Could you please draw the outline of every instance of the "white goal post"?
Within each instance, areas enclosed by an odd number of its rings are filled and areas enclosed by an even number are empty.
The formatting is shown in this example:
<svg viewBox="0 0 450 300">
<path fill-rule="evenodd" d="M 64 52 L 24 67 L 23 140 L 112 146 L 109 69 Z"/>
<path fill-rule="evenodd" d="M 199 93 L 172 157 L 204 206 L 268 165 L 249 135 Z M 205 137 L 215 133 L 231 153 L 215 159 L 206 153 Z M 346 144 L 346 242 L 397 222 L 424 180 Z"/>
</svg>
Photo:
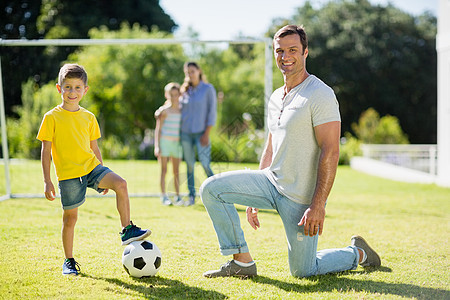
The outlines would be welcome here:
<svg viewBox="0 0 450 300">
<path fill-rule="evenodd" d="M 245 39 L 223 40 L 208 40 L 186 39 L 50 39 L 28 40 L 25 39 L 9 40 L 0 39 L 0 47 L 59 46 L 81 46 L 104 45 L 147 45 L 180 44 L 247 44 L 252 44 L 265 43 L 265 50 L 264 101 L 265 105 L 264 110 L 266 112 L 268 100 L 273 90 L 272 55 L 272 39 L 268 38 L 260 39 Z M 2 149 L 3 155 L 2 159 L 4 164 L 5 179 L 6 191 L 6 195 L 0 195 L 0 201 L 12 198 L 24 197 L 24 195 L 19 195 L 11 193 L 11 183 L 9 161 L 9 151 L 7 138 L 6 119 L 4 102 L 3 83 L 3 76 L 1 66 L 1 56 L 0 58 L 0 120 Z M 43 195 L 33 195 L 33 197 L 43 197 Z M 267 129 L 265 124 L 265 131 Z"/>
</svg>

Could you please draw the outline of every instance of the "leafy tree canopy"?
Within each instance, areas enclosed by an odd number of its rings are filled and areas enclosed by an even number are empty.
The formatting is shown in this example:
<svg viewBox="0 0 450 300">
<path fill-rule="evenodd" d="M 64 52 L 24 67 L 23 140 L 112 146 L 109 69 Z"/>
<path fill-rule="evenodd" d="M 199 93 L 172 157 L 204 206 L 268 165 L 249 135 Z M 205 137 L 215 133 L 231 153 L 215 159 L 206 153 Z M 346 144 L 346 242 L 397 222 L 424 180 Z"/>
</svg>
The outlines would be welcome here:
<svg viewBox="0 0 450 300">
<path fill-rule="evenodd" d="M 0 13 L 0 38 L 5 39 L 18 39 L 22 38 L 31 39 L 54 38 L 88 38 L 88 33 L 91 28 L 103 26 L 112 30 L 118 30 L 121 23 L 125 21 L 131 24 L 137 23 L 143 28 L 150 30 L 154 28 L 167 32 L 173 32 L 177 26 L 169 15 L 164 12 L 160 6 L 158 0 L 129 0 L 125 1 L 111 0 L 81 1 L 59 0 L 23 0 L 19 1 L 7 0 L 2 2 Z M 8 87 L 4 91 L 6 111 L 10 115 L 13 111 L 12 107 L 21 104 L 21 85 L 30 78 L 40 85 L 44 84 L 56 76 L 61 64 L 69 55 L 75 51 L 76 47 L 1 47 L 0 52 L 3 74 L 9 74 L 3 77 L 4 85 Z"/>
<path fill-rule="evenodd" d="M 307 60 L 307 68 L 309 72 L 316 75 L 333 88 L 338 98 L 343 121 L 343 132 L 351 130 L 351 123 L 357 120 L 361 112 L 371 107 L 383 115 L 391 114 L 397 117 L 412 143 L 436 143 L 437 105 L 437 62 L 436 43 L 437 19 L 428 13 L 415 17 L 392 6 L 371 5 L 368 0 L 339 0 L 330 2 L 315 10 L 310 2 L 299 8 L 291 19 L 277 19 L 267 34 L 271 35 L 285 23 L 303 24 L 309 37 L 309 56 Z"/>
</svg>

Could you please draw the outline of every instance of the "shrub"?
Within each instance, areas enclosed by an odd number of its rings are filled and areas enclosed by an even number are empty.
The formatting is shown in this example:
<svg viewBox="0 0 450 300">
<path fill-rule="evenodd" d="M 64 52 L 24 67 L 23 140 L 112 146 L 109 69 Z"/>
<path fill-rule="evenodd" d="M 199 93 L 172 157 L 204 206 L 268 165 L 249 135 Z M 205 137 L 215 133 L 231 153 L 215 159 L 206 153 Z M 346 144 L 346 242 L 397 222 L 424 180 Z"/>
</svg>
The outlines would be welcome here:
<svg viewBox="0 0 450 300">
<path fill-rule="evenodd" d="M 398 119 L 394 116 L 387 115 L 381 118 L 380 119 L 379 113 L 372 108 L 369 108 L 361 114 L 358 124 L 354 123 L 352 124 L 352 128 L 358 138 L 362 143 L 369 144 L 407 144 L 409 143 L 407 135 L 403 133 Z"/>
<path fill-rule="evenodd" d="M 362 151 L 360 147 L 361 143 L 358 139 L 353 136 L 348 132 L 346 132 L 344 137 L 341 139 L 341 143 L 339 160 L 339 164 L 342 165 L 349 165 L 350 161 L 353 156 L 358 156 L 362 155 Z"/>
</svg>

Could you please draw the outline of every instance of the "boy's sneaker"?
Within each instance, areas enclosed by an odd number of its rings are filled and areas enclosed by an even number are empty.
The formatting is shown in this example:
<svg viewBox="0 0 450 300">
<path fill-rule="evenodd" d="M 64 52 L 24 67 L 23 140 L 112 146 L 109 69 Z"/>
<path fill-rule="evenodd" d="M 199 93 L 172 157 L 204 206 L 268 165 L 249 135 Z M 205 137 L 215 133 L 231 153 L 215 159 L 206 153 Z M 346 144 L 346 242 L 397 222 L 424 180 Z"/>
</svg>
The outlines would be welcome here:
<svg viewBox="0 0 450 300">
<path fill-rule="evenodd" d="M 143 230 L 135 225 L 130 221 L 131 224 L 124 228 L 120 233 L 121 235 L 122 245 L 127 245 L 134 241 L 142 240 L 149 236 L 151 234 L 151 230 L 147 229 Z"/>
<path fill-rule="evenodd" d="M 167 195 L 165 195 L 161 197 L 162 204 L 166 206 L 168 206 L 172 205 L 172 203 Z"/>
<path fill-rule="evenodd" d="M 381 266 L 381 260 L 379 256 L 368 244 L 361 236 L 354 235 L 356 236 L 352 236 L 351 241 L 351 245 L 361 249 L 365 252 L 366 256 L 366 259 L 360 263 L 361 266 L 366 267 L 377 267 Z"/>
<path fill-rule="evenodd" d="M 223 264 L 219 270 L 214 270 L 208 271 L 203 274 L 203 276 L 210 278 L 217 277 L 228 277 L 232 276 L 245 278 L 250 277 L 256 276 L 257 272 L 256 263 L 254 263 L 250 266 L 248 267 L 244 267 L 240 266 L 233 261 L 235 260 L 231 260 L 224 264 Z"/>
<path fill-rule="evenodd" d="M 62 269 L 62 274 L 65 275 L 71 275 L 75 276 L 79 274 L 80 270 L 80 265 L 73 259 L 75 258 L 69 258 L 64 261 Z"/>
</svg>

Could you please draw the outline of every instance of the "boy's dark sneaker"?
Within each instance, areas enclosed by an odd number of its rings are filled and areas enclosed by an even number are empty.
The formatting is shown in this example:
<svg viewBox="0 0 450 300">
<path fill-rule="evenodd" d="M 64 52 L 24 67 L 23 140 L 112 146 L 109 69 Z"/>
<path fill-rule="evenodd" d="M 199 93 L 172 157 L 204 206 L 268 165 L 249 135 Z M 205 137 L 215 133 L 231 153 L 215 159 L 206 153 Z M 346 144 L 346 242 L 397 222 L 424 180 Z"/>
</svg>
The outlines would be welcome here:
<svg viewBox="0 0 450 300">
<path fill-rule="evenodd" d="M 135 225 L 130 221 L 131 224 L 124 228 L 120 233 L 121 235 L 122 245 L 127 245 L 134 241 L 142 240 L 149 236 L 151 234 L 151 230 L 147 229 L 143 230 Z"/>
<path fill-rule="evenodd" d="M 377 267 L 381 266 L 381 260 L 379 256 L 368 244 L 361 236 L 354 235 L 356 236 L 352 236 L 351 241 L 351 245 L 361 249 L 366 253 L 366 257 L 365 261 L 361 262 L 360 265 L 364 267 Z"/>
<path fill-rule="evenodd" d="M 62 269 L 63 269 L 62 272 L 63 275 L 73 275 L 75 276 L 79 274 L 80 270 L 80 265 L 73 259 L 75 258 L 69 258 L 65 260 Z"/>
<path fill-rule="evenodd" d="M 219 270 L 214 270 L 208 271 L 203 274 L 203 276 L 210 278 L 217 277 L 229 277 L 231 276 L 245 278 L 256 276 L 257 276 L 257 272 L 256 263 L 253 263 L 251 266 L 247 267 L 242 267 L 235 263 L 234 260 L 231 260 L 224 264 L 223 264 Z"/>
</svg>

